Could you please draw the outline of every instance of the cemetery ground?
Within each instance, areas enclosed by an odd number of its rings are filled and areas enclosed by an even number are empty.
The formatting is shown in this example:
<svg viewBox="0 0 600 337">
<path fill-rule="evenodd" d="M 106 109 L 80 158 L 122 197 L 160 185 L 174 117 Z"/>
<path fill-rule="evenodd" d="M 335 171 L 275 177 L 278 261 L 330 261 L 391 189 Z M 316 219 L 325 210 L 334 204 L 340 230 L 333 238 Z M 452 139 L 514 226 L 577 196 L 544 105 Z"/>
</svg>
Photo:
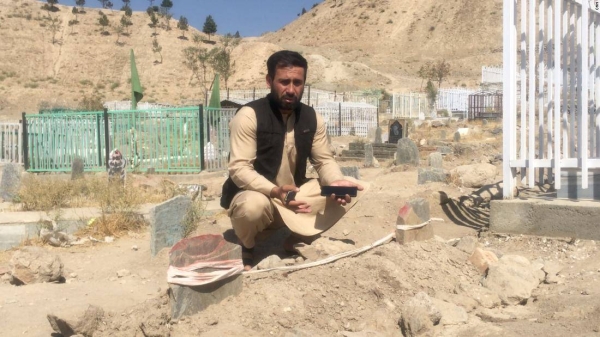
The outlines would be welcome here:
<svg viewBox="0 0 600 337">
<path fill-rule="evenodd" d="M 600 313 L 600 260 L 596 242 L 571 238 L 553 238 L 495 234 L 487 231 L 490 199 L 500 198 L 502 134 L 497 123 L 456 123 L 410 127 L 409 137 L 418 145 L 420 161 L 418 165 L 385 159 L 374 161 L 372 167 L 363 167 L 364 159 L 346 158 L 340 154 L 360 139 L 353 137 L 333 137 L 331 142 L 341 166 L 358 166 L 361 179 L 371 184 L 370 190 L 344 218 L 310 246 L 300 250 L 301 255 L 288 256 L 280 245 L 287 231 L 281 230 L 257 246 L 256 259 L 270 265 L 301 265 L 341 251 L 365 246 L 394 232 L 399 209 L 408 201 L 423 198 L 429 205 L 435 238 L 401 244 L 393 241 L 358 255 L 320 266 L 291 272 L 274 271 L 243 276 L 243 290 L 239 295 L 229 297 L 197 314 L 176 320 L 171 319 L 167 291 L 168 247 L 151 256 L 149 227 L 136 229 L 112 227 L 114 240 L 103 240 L 105 235 L 88 231 L 79 234 L 80 238 L 96 237 L 99 242 L 91 241 L 67 247 L 53 247 L 38 240 L 29 240 L 18 247 L 0 253 L 0 336 L 47 336 L 54 333 L 46 316 L 51 315 L 76 323 L 91 305 L 102 310 L 88 310 L 83 321 L 95 326 L 81 334 L 97 336 L 493 336 L 594 336 L 600 334 L 600 324 L 596 319 Z M 64 266 L 61 282 L 11 285 L 9 263 L 14 253 L 28 245 L 39 246 L 60 258 Z M 199 183 L 207 186 L 201 197 L 203 212 L 192 235 L 221 234 L 231 238 L 230 225 L 226 213 L 218 208 L 218 196 L 225 177 L 223 172 L 212 172 L 186 178 L 185 183 Z M 147 202 L 157 203 L 183 192 L 176 187 L 184 178 L 176 176 L 129 174 L 129 197 L 142 213 L 148 213 Z M 430 165 L 439 165 L 437 151 L 443 151 L 440 181 L 427 181 L 438 175 L 423 177 Z M 42 190 L 57 189 L 44 183 L 49 176 L 38 175 L 36 182 Z M 5 203 L 5 212 L 19 210 L 22 204 Z M 77 207 L 91 206 L 80 199 Z M 523 190 L 521 195 L 535 192 Z"/>
</svg>

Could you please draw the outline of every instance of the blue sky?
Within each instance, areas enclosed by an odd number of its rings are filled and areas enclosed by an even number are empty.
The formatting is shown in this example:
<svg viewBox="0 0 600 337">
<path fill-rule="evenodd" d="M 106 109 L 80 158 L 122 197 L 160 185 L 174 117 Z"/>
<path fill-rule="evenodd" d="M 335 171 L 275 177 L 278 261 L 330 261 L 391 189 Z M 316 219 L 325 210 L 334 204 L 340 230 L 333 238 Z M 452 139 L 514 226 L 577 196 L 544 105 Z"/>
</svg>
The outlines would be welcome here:
<svg viewBox="0 0 600 337">
<path fill-rule="evenodd" d="M 211 14 L 217 25 L 217 34 L 222 35 L 239 31 L 242 37 L 259 36 L 265 32 L 278 30 L 297 18 L 302 9 L 310 10 L 315 3 L 320 3 L 324 0 L 172 0 L 174 4 L 172 9 L 173 17 L 178 20 L 181 15 L 186 17 L 191 26 L 201 30 L 207 16 Z M 145 11 L 150 4 L 149 0 L 130 0 L 133 11 Z M 86 0 L 86 7 L 100 8 L 100 2 L 96 0 Z M 75 0 L 59 0 L 59 4 L 72 6 L 75 4 Z M 122 0 L 112 0 L 114 5 L 113 9 L 120 9 L 123 5 Z M 162 0 L 155 0 L 153 5 L 160 5 Z"/>
</svg>

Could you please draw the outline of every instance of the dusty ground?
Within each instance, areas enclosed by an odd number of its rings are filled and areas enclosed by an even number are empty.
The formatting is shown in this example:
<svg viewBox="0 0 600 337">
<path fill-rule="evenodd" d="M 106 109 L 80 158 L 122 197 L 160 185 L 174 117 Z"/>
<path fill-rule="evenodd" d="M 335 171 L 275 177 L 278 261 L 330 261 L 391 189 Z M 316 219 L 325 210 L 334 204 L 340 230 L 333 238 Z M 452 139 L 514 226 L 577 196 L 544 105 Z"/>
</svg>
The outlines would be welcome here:
<svg viewBox="0 0 600 337">
<path fill-rule="evenodd" d="M 275 272 L 243 276 L 243 292 L 191 317 L 176 321 L 169 320 L 166 275 L 168 260 L 166 248 L 153 258 L 149 257 L 149 233 L 131 234 L 113 242 L 74 248 L 47 248 L 60 256 L 65 266 L 66 284 L 37 284 L 17 287 L 4 283 L 0 284 L 0 336 L 49 336 L 52 331 L 46 319 L 47 314 L 76 318 L 91 304 L 103 308 L 108 314 L 96 336 L 143 336 L 142 327 L 146 336 L 219 336 L 236 335 L 261 336 L 402 336 L 398 321 L 403 303 L 418 292 L 461 306 L 469 313 L 465 324 L 437 326 L 433 333 L 440 336 L 590 336 L 600 335 L 600 323 L 595 319 L 600 313 L 600 254 L 594 241 L 498 235 L 486 232 L 489 210 L 486 203 L 474 208 L 468 201 L 473 189 L 442 183 L 417 184 L 417 168 L 406 168 L 382 161 L 379 168 L 361 169 L 362 179 L 372 183 L 371 191 L 336 225 L 324 237 L 351 243 L 356 247 L 367 245 L 393 231 L 399 207 L 408 199 L 416 196 L 427 198 L 431 206 L 431 216 L 444 219 L 433 223 L 437 239 L 402 246 L 393 241 L 356 257 L 343 259 L 331 264 L 289 273 Z M 495 315 L 489 314 L 469 297 L 469 286 L 477 287 L 482 277 L 468 259 L 469 255 L 446 241 L 467 236 L 474 236 L 484 248 L 501 254 L 519 254 L 533 261 L 555 261 L 564 266 L 557 284 L 540 284 L 526 304 L 491 308 Z M 464 142 L 472 150 L 465 155 L 446 156 L 444 163 L 446 170 L 464 164 L 488 160 L 501 151 L 498 145 L 499 135 L 488 137 L 495 124 L 469 126 L 482 129 Z M 230 223 L 222 210 L 202 220 L 196 233 L 229 233 Z M 258 259 L 274 254 L 286 257 L 280 245 L 286 231 L 281 231 L 257 247 Z M 208 195 L 217 195 L 223 176 L 214 175 L 207 183 Z M 414 130 L 414 136 L 438 133 L 436 129 L 422 127 Z M 440 190 L 453 199 L 442 206 L 438 202 Z M 0 256 L 0 267 L 6 264 L 12 252 L 2 252 Z M 333 138 L 334 145 L 346 145 L 349 138 Z M 128 270 L 130 275 L 118 278 L 117 271 Z M 346 166 L 359 163 L 343 162 Z"/>
</svg>

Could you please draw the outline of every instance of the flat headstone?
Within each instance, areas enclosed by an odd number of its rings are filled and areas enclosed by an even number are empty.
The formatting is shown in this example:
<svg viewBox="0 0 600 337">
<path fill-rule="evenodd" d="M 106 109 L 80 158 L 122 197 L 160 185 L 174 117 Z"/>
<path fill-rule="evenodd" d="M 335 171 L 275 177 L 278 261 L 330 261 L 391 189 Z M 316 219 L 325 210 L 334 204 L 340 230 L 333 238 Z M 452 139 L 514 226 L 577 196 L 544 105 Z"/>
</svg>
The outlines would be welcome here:
<svg viewBox="0 0 600 337">
<path fill-rule="evenodd" d="M 367 167 L 373 167 L 374 163 L 373 162 L 374 156 L 373 149 L 373 145 L 369 143 L 368 143 L 364 145 L 365 157 L 365 162 L 364 166 Z"/>
<path fill-rule="evenodd" d="M 73 180 L 78 179 L 83 177 L 84 171 L 84 163 L 82 159 L 83 158 L 77 157 L 73 160 L 71 170 L 71 179 Z"/>
<path fill-rule="evenodd" d="M 12 201 L 17 194 L 20 187 L 21 179 L 21 166 L 11 163 L 7 163 L 9 164 L 4 165 L 2 176 L 0 184 L 0 197 L 7 201 Z"/>
<path fill-rule="evenodd" d="M 379 144 L 383 142 L 382 139 L 382 129 L 379 127 L 377 127 L 375 134 L 375 136 L 374 143 Z"/>
<path fill-rule="evenodd" d="M 153 257 L 163 248 L 171 247 L 184 237 L 185 229 L 184 220 L 192 201 L 189 196 L 177 196 L 158 205 L 151 209 L 150 214 L 151 240 L 151 253 Z"/>
<path fill-rule="evenodd" d="M 340 167 L 341 171 L 344 176 L 349 176 L 354 178 L 358 180 L 360 180 L 360 176 L 359 169 L 357 166 L 353 166 L 351 167 Z"/>
<path fill-rule="evenodd" d="M 461 136 L 459 132 L 458 131 L 454 133 L 454 137 L 453 138 L 454 142 L 460 142 Z"/>
<path fill-rule="evenodd" d="M 438 168 L 443 168 L 443 158 L 441 153 L 439 152 L 432 152 L 434 153 L 430 153 L 428 157 L 428 165 L 429 167 Z"/>
<path fill-rule="evenodd" d="M 396 165 L 403 164 L 408 164 L 416 166 L 420 165 L 419 164 L 419 152 L 417 146 L 411 139 L 407 138 L 403 138 L 398 141 L 397 146 Z"/>
<path fill-rule="evenodd" d="M 428 182 L 447 182 L 448 180 L 449 174 L 446 170 L 439 168 L 427 167 L 429 168 L 418 168 L 418 185 L 424 184 Z"/>
<path fill-rule="evenodd" d="M 156 169 L 153 167 L 151 167 L 147 169 L 147 174 L 154 174 L 156 173 Z"/>
</svg>

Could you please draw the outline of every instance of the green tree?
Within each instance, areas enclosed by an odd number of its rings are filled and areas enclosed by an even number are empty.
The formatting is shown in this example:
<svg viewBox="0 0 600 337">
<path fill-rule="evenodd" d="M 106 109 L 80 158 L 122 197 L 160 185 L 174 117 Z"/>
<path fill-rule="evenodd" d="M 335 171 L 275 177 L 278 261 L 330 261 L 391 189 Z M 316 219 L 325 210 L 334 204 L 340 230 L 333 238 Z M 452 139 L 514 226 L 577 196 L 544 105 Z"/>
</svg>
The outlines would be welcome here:
<svg viewBox="0 0 600 337">
<path fill-rule="evenodd" d="M 216 33 L 217 31 L 217 26 L 211 15 L 208 15 L 205 21 L 203 28 L 203 32 L 208 35 L 208 38 L 210 42 L 210 37 L 211 35 Z"/>
<path fill-rule="evenodd" d="M 74 20 L 76 25 L 78 22 L 78 15 L 79 11 L 78 11 L 77 7 L 73 7 L 72 10 L 72 14 L 76 15 Z"/>
<path fill-rule="evenodd" d="M 426 89 L 426 93 L 430 109 L 432 109 L 435 105 L 437 98 L 437 97 L 438 92 L 435 86 L 431 80 L 427 81 Z"/>
<path fill-rule="evenodd" d="M 154 37 L 152 44 L 152 49 L 153 53 L 158 53 L 160 57 L 160 62 L 162 65 L 163 60 L 162 53 L 161 54 L 162 48 L 158 42 L 156 37 Z"/>
<path fill-rule="evenodd" d="M 301 13 L 301 15 L 303 15 L 307 12 L 305 8 L 303 6 Z"/>
<path fill-rule="evenodd" d="M 236 31 L 235 35 L 234 33 L 234 38 L 239 38 L 237 39 L 241 38 L 239 31 Z"/>
<path fill-rule="evenodd" d="M 220 48 L 214 55 L 211 61 L 214 71 L 219 74 L 223 80 L 225 84 L 225 88 L 228 89 L 228 81 L 231 76 L 235 73 L 235 61 L 232 61 L 231 56 L 231 52 L 224 48 Z"/>
<path fill-rule="evenodd" d="M 132 0 L 122 0 L 124 4 L 125 9 L 130 8 L 130 1 Z"/>
<path fill-rule="evenodd" d="M 433 78 L 437 79 L 438 84 L 438 88 L 441 88 L 441 85 L 442 81 L 450 75 L 450 64 L 445 61 L 446 60 L 442 60 L 437 62 L 433 69 Z"/>
<path fill-rule="evenodd" d="M 54 11 L 55 9 L 54 4 L 55 6 L 58 2 L 58 0 L 47 0 L 48 5 L 50 5 L 49 11 L 50 10 Z"/>
<path fill-rule="evenodd" d="M 122 28 L 121 30 L 121 34 L 124 33 L 130 34 L 129 33 L 129 28 L 132 24 L 132 22 L 130 18 L 126 15 L 123 15 L 120 20 L 120 25 L 118 25 Z"/>
<path fill-rule="evenodd" d="M 118 45 L 120 45 L 120 37 L 125 33 L 126 29 L 123 23 L 123 20 L 124 16 L 123 16 L 120 22 L 120 24 L 115 26 L 114 29 L 115 32 L 117 36 L 117 39 L 115 43 Z"/>
<path fill-rule="evenodd" d="M 170 0 L 163 0 L 160 5 L 161 9 L 163 15 L 169 14 L 170 11 L 173 6 L 173 2 Z"/>
<path fill-rule="evenodd" d="M 157 34 L 156 30 L 159 22 L 159 20 L 154 11 L 150 17 L 151 22 L 151 26 L 154 30 L 153 36 L 156 36 Z"/>
<path fill-rule="evenodd" d="M 182 16 L 181 16 L 176 27 L 182 31 L 182 36 L 185 37 L 185 31 L 187 31 L 189 27 L 188 21 L 186 17 Z"/>
<path fill-rule="evenodd" d="M 112 9 L 114 5 L 113 4 L 110 0 L 108 1 L 106 1 L 105 5 L 107 9 Z"/>
<path fill-rule="evenodd" d="M 102 33 L 103 35 L 107 35 L 108 33 L 106 29 L 110 24 L 108 17 L 104 14 L 102 14 L 98 20 L 99 25 L 102 27 Z"/>
<path fill-rule="evenodd" d="M 75 1 L 76 5 L 80 7 L 80 11 L 78 12 L 84 12 L 85 0 L 77 0 Z"/>
<path fill-rule="evenodd" d="M 165 22 L 165 26 L 164 26 L 167 31 L 171 30 L 171 26 L 170 25 L 172 17 L 172 14 L 168 13 L 165 13 L 163 17 L 164 17 Z"/>
<path fill-rule="evenodd" d="M 100 4 L 101 2 L 102 8 L 107 8 L 106 5 L 106 3 L 109 1 L 107 0 L 99 0 Z"/>
<path fill-rule="evenodd" d="M 431 80 L 433 77 L 433 67 L 434 67 L 431 61 L 428 61 L 426 64 L 421 66 L 417 73 L 417 74 L 422 80 L 420 87 L 421 89 L 422 87 L 423 81 L 427 80 Z"/>
<path fill-rule="evenodd" d="M 57 42 L 56 37 L 56 35 L 60 30 L 62 28 L 60 22 L 58 18 L 51 18 L 50 21 L 49 29 L 52 35 L 52 44 L 54 44 Z"/>
<path fill-rule="evenodd" d="M 125 13 L 124 14 L 129 18 L 133 17 L 132 16 L 132 12 L 131 8 L 128 7 L 125 11 Z"/>
</svg>

